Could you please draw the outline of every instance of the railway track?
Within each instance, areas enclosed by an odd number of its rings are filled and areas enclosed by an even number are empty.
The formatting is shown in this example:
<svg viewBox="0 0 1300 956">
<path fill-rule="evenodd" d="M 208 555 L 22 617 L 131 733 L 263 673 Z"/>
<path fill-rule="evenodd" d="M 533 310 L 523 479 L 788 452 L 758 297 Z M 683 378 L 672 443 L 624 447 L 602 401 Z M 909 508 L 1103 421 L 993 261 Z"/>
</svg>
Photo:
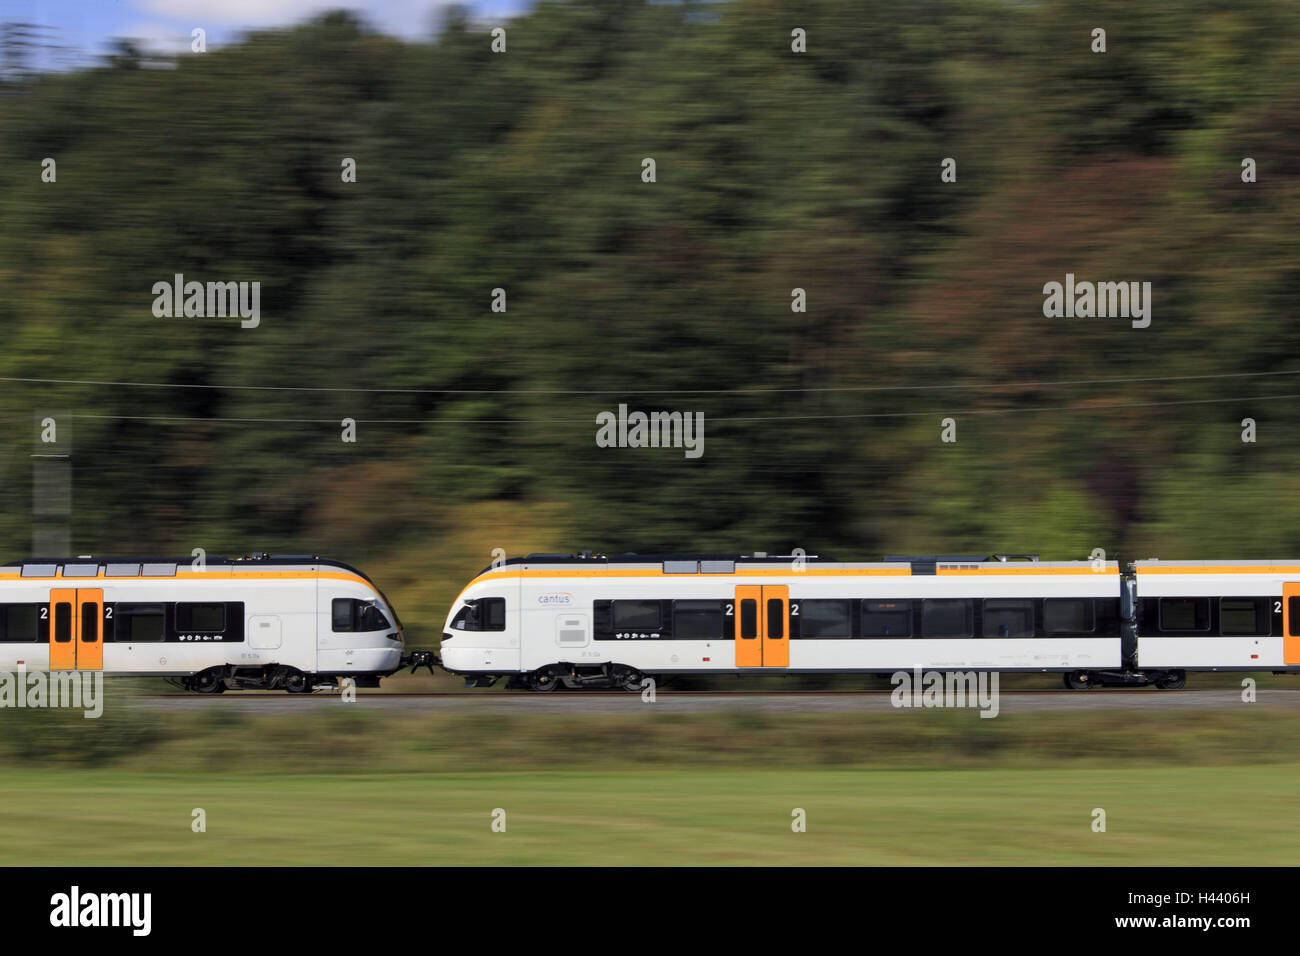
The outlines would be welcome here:
<svg viewBox="0 0 1300 956">
<path fill-rule="evenodd" d="M 284 715 L 337 708 L 358 708 L 371 712 L 466 714 L 503 713 L 594 716 L 669 713 L 746 712 L 792 715 L 821 713 L 906 714 L 916 709 L 899 710 L 890 691 L 859 690 L 851 691 L 660 691 L 653 702 L 644 702 L 639 694 L 611 691 L 571 691 L 545 694 L 510 692 L 359 693 L 354 701 L 344 702 L 337 693 L 294 694 L 234 691 L 223 695 L 173 694 L 150 695 L 141 699 L 142 706 L 174 712 L 223 710 L 234 713 Z M 1001 693 L 981 708 L 1003 714 L 1061 711 L 1202 711 L 1247 708 L 1300 709 L 1300 694 L 1292 690 L 1260 690 L 1255 704 L 1242 702 L 1240 689 L 1226 688 L 1210 690 L 1159 691 L 1151 689 L 1100 689 L 1088 692 L 1028 690 Z M 976 701 L 955 709 L 976 710 Z"/>
<path fill-rule="evenodd" d="M 498 691 L 479 693 L 460 691 L 414 693 L 406 692 L 357 693 L 358 699 L 520 699 L 633 698 L 640 695 L 615 689 L 585 691 L 563 690 L 553 694 L 536 694 L 525 691 Z M 890 697 L 894 693 L 891 689 L 779 691 L 731 690 L 684 690 L 660 689 L 656 696 L 689 698 L 694 697 L 762 697 L 777 698 Z M 190 699 L 224 700 L 255 699 L 313 700 L 338 696 L 336 691 L 322 691 L 311 694 L 288 694 L 277 691 L 234 691 L 223 695 L 201 695 L 187 692 L 141 695 L 145 700 Z M 1122 688 L 1098 688 L 1085 692 L 1049 689 L 1027 689 L 1000 692 L 1002 697 L 1034 696 L 1073 698 L 1088 696 L 1179 694 L 1187 691 L 1160 691 L 1153 688 Z M 1217 688 L 1191 692 L 1196 693 L 1239 693 L 1235 688 Z M 1272 689 L 1266 693 L 1296 693 L 1300 688 Z"/>
</svg>

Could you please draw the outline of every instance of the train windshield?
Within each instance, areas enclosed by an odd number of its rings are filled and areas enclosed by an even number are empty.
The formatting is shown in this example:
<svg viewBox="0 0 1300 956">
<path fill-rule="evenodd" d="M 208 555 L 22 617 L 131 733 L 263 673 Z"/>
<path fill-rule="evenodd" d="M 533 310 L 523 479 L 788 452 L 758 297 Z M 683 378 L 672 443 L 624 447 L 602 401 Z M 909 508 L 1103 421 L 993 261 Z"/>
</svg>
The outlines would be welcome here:
<svg viewBox="0 0 1300 956">
<path fill-rule="evenodd" d="M 377 601 L 365 601 L 347 598 L 339 598 L 332 601 L 333 630 L 337 632 L 364 632 L 388 629 L 392 625 Z"/>
<path fill-rule="evenodd" d="M 358 610 L 357 631 L 368 631 L 385 629 L 389 627 L 390 623 L 375 601 L 361 604 Z"/>
</svg>

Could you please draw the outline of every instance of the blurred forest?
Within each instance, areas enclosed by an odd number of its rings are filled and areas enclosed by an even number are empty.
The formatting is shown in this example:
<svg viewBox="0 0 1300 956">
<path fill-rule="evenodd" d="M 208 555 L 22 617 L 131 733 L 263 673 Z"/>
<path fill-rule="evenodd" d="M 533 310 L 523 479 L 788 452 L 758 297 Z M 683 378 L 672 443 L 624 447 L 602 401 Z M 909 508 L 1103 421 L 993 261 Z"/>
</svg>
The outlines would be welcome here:
<svg viewBox="0 0 1300 956">
<path fill-rule="evenodd" d="M 32 469 L 42 415 L 70 422 L 74 553 L 318 553 L 361 565 L 387 590 L 418 639 L 432 636 L 459 587 L 493 557 L 533 550 L 789 552 L 875 560 L 885 552 L 1040 552 L 1046 557 L 1300 557 L 1299 378 L 1300 323 L 1300 7 L 1289 0 L 1094 3 L 961 0 L 916 3 L 750 0 L 692 5 L 606 1 L 544 4 L 507 23 L 508 52 L 492 54 L 488 27 L 453 9 L 428 43 L 405 42 L 373 32 L 362 13 L 335 13 L 199 55 L 149 57 L 126 42 L 97 69 L 41 74 L 5 71 L 0 107 L 0 554 L 28 557 L 33 533 Z M 1085 280 L 1151 281 L 1155 295 L 1150 329 L 1115 318 L 1045 319 L 1042 286 L 1070 272 Z M 692 461 L 679 449 L 597 448 L 595 415 L 619 406 L 705 413 L 704 457 Z M 155 318 L 151 286 L 178 273 L 202 281 L 261 281 L 261 326 L 242 330 L 237 318 Z M 165 384 L 174 388 L 23 382 L 16 379 Z M 957 182 L 940 182 L 943 158 L 957 159 Z M 942 418 L 957 420 L 957 442 L 940 441 Z M 1257 161 L 1258 182 L 1242 183 L 1242 158 Z M 807 53 L 791 52 L 793 28 L 807 30 Z M 1107 53 L 1091 52 L 1093 28 L 1107 30 Z M 41 182 L 43 158 L 57 160 L 57 183 Z M 791 289 L 807 290 L 807 312 L 791 311 Z M 340 181 L 343 158 L 357 160 L 357 182 Z M 358 420 L 356 443 L 341 441 L 343 418 Z M 1241 441 L 1245 417 L 1258 422 L 1257 442 Z M 506 289 L 508 312 L 490 310 L 496 287 Z M 643 158 L 656 160 L 657 182 L 642 182 Z"/>
</svg>

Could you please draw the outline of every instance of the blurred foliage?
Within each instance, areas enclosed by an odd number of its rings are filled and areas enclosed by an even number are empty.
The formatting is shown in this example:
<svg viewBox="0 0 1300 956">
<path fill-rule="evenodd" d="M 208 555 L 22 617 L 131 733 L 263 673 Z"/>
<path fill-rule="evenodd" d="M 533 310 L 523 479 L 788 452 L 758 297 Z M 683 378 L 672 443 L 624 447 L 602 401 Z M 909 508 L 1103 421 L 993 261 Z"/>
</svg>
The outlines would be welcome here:
<svg viewBox="0 0 1300 956">
<path fill-rule="evenodd" d="M 39 413 L 73 414 L 74 467 L 73 550 L 84 553 L 316 552 L 355 562 L 376 575 L 408 622 L 433 632 L 462 582 L 490 561 L 492 550 L 790 550 L 867 559 L 888 552 L 1039 551 L 1050 557 L 1262 557 L 1300 554 L 1300 498 L 1293 454 L 1300 432 L 1288 402 L 1257 397 L 1299 391 L 1292 378 L 1143 379 L 1290 371 L 1300 332 L 1290 313 L 1300 291 L 1300 8 L 1286 0 L 1193 0 L 1147 4 L 941 0 L 902 7 L 873 0 L 674 5 L 613 0 L 544 4 L 508 23 L 508 53 L 492 55 L 486 28 L 453 9 L 433 41 L 410 44 L 374 33 L 357 14 L 331 13 L 291 30 L 254 33 L 228 48 L 158 62 L 125 45 L 99 69 L 8 78 L 0 95 L 0 376 L 201 385 L 393 389 L 386 393 L 0 383 L 0 543 L 11 557 L 26 556 L 32 536 L 30 458 Z M 1119 319 L 1044 319 L 1041 286 L 1069 272 L 1082 279 L 1152 281 L 1153 325 L 1140 331 Z M 595 415 L 619 404 L 705 413 L 705 456 L 690 461 L 678 450 L 597 448 Z M 191 279 L 261 281 L 261 327 L 244 331 L 235 319 L 154 318 L 152 285 L 178 272 Z M 340 442 L 342 418 L 362 419 L 356 445 Z M 958 419 L 958 443 L 939 442 L 944 416 Z M 958 182 L 940 183 L 942 158 L 958 159 Z M 1259 442 L 1242 444 L 1240 420 L 1258 420 Z M 1239 181 L 1244 156 L 1258 161 L 1258 183 Z M 57 159 L 58 183 L 40 182 L 42 158 Z M 1107 53 L 1090 52 L 1092 27 L 1107 29 Z M 792 288 L 807 289 L 808 313 L 791 313 Z M 807 30 L 808 53 L 790 52 L 792 28 Z M 358 182 L 340 182 L 342 158 L 357 159 Z M 508 290 L 508 313 L 489 310 L 496 287 Z M 641 182 L 642 158 L 656 159 L 658 182 Z"/>
<path fill-rule="evenodd" d="M 99 690 L 70 698 L 86 705 L 11 708 L 5 711 L 4 731 L 0 738 L 0 755 L 17 762 L 34 762 L 54 766 L 88 767 L 113 764 L 161 745 L 168 735 L 166 715 L 139 706 L 145 691 L 153 682 L 140 679 L 102 680 Z M 56 700 L 52 687 L 47 700 Z"/>
<path fill-rule="evenodd" d="M 77 709 L 8 710 L 0 751 L 0 780 L 25 763 L 52 768 L 93 766 L 194 775 L 217 769 L 235 774 L 274 768 L 274 776 L 301 774 L 445 773 L 573 769 L 631 770 L 674 765 L 769 769 L 826 766 L 878 767 L 888 769 L 1178 765 L 1187 766 L 1296 764 L 1292 742 L 1300 730 L 1300 715 L 1275 692 L 1252 707 L 1238 706 L 1240 688 L 1223 692 L 1217 706 L 1202 699 L 1196 712 L 1182 708 L 1021 709 L 1024 700 L 1005 699 L 997 719 L 982 719 L 975 709 L 875 710 L 868 704 L 850 711 L 822 709 L 826 703 L 807 699 L 801 713 L 704 703 L 701 711 L 638 706 L 584 714 L 556 711 L 540 721 L 536 714 L 472 708 L 374 707 L 365 702 L 265 708 L 186 707 L 169 698 L 126 698 L 106 682 L 110 695 L 99 719 L 85 719 Z"/>
</svg>

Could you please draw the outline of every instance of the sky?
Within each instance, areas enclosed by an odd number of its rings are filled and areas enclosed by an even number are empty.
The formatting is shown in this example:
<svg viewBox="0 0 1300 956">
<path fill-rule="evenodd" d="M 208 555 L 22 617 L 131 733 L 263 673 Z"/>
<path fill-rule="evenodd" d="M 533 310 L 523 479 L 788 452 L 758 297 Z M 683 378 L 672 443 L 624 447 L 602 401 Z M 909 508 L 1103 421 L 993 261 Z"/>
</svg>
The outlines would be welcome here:
<svg viewBox="0 0 1300 956">
<path fill-rule="evenodd" d="M 360 11 L 371 24 L 382 31 L 407 38 L 427 38 L 432 34 L 436 10 L 449 4 L 442 0 L 235 0 L 0 0 L 0 23 L 32 23 L 42 26 L 41 36 L 71 49 L 61 54 L 46 54 L 35 62 L 40 69 L 85 65 L 109 50 L 114 38 L 134 38 L 146 49 L 173 52 L 188 51 L 194 27 L 204 28 L 209 51 L 233 41 L 247 29 L 288 26 L 323 11 L 343 7 Z M 530 0 L 463 0 L 476 20 L 514 16 L 530 6 Z"/>
</svg>

